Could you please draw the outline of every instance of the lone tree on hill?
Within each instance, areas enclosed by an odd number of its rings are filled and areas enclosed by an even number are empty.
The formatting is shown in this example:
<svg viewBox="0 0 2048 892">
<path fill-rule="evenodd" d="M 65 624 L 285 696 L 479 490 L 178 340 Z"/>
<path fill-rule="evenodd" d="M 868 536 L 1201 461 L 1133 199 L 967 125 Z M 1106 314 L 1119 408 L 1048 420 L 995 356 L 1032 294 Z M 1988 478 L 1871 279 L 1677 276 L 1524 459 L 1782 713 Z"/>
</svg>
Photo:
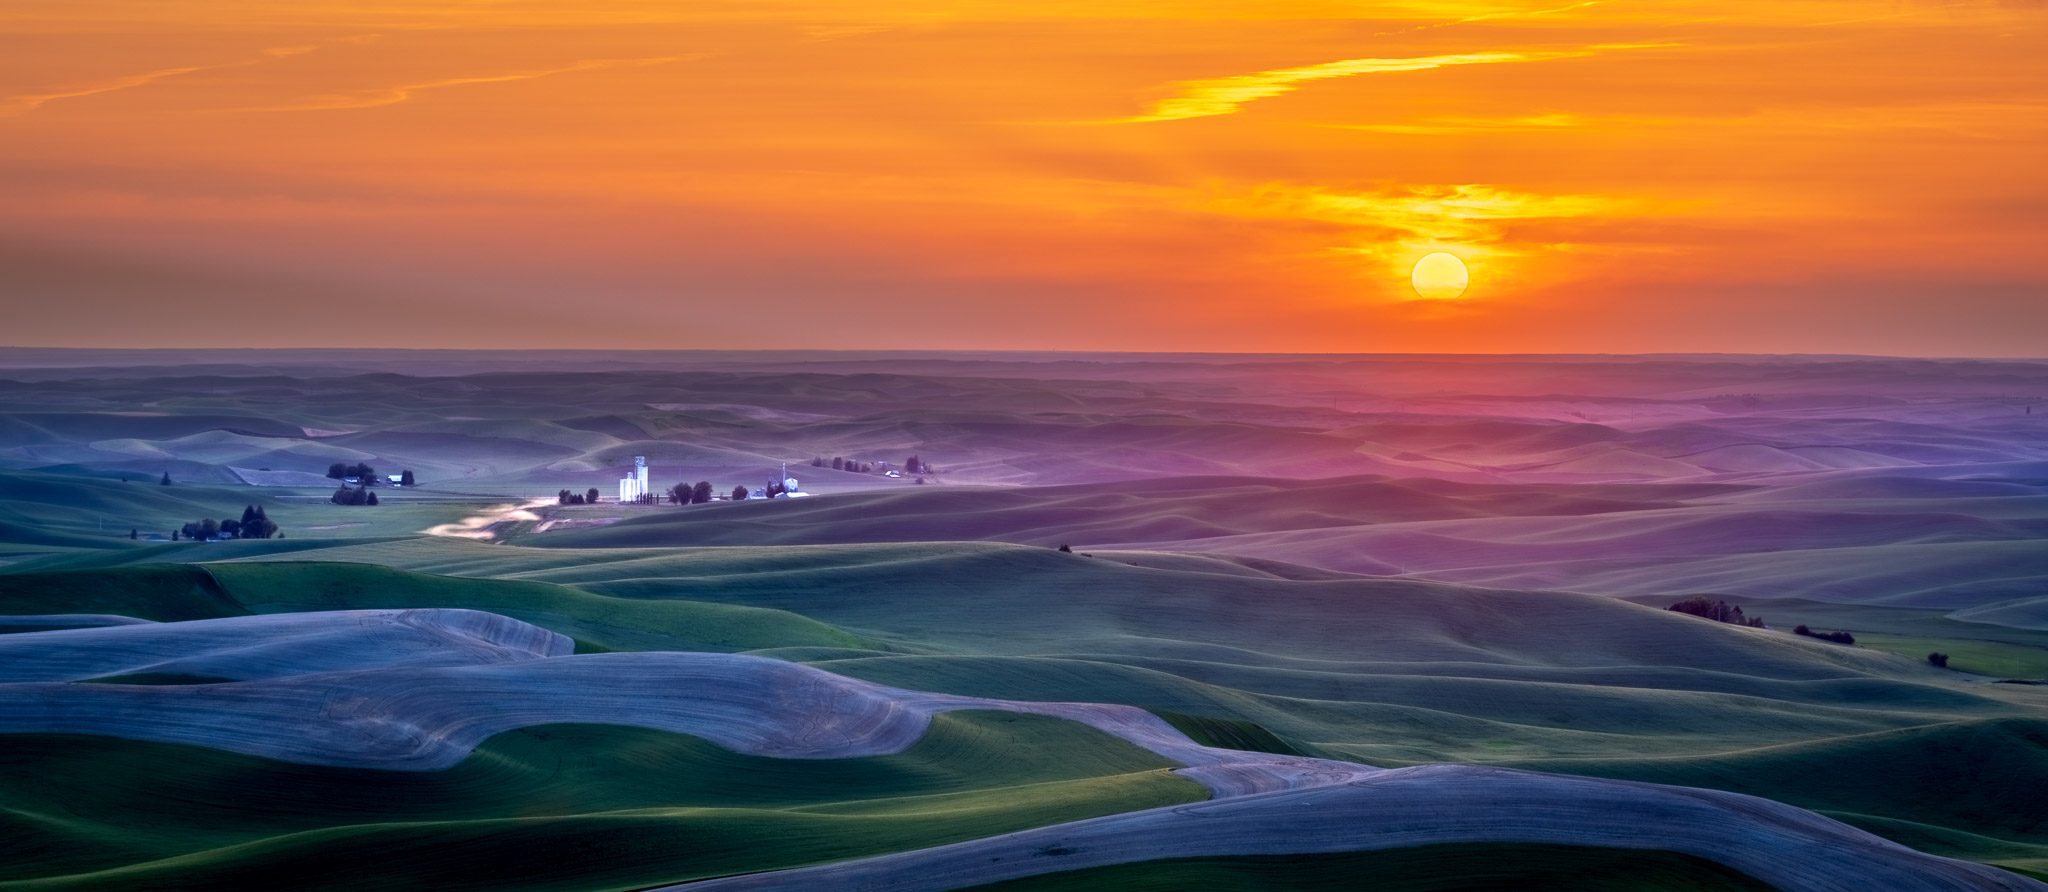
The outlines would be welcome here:
<svg viewBox="0 0 2048 892">
<path fill-rule="evenodd" d="M 689 501 L 693 504 L 700 504 L 707 503 L 712 500 L 713 489 L 710 481 L 699 481 L 691 489 Z"/>
<path fill-rule="evenodd" d="M 413 472 L 409 469 L 402 470 L 400 486 L 411 487 L 416 485 L 416 483 Z"/>
<path fill-rule="evenodd" d="M 131 527 L 131 532 L 130 536 L 131 540 L 139 539 L 139 531 Z"/>
<path fill-rule="evenodd" d="M 172 485 L 172 480 L 167 471 L 161 476 L 160 485 L 164 486 L 168 486 Z"/>
</svg>

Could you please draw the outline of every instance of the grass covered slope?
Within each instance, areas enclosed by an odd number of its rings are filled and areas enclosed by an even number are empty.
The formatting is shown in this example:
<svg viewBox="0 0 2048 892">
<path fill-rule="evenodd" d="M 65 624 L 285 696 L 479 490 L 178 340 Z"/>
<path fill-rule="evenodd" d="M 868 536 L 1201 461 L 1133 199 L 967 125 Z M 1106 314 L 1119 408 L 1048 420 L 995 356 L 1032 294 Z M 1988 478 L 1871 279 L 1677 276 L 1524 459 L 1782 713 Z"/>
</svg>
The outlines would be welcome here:
<svg viewBox="0 0 2048 892">
<path fill-rule="evenodd" d="M 1413 521 L 1506 516 L 1574 516 L 1675 507 L 1681 500 L 1740 491 L 1736 486 L 1618 484 L 1604 487 L 1531 484 L 1470 484 L 1416 478 L 1397 480 L 1374 476 L 1309 481 L 1247 477 L 1185 477 L 1079 485 L 1008 488 L 946 486 L 830 495 L 817 498 L 706 505 L 644 513 L 606 527 L 534 536 L 521 543 L 539 547 L 638 547 L 668 545 L 772 545 L 967 540 L 990 540 L 1039 545 L 1186 540 L 1251 533 Z"/>
<path fill-rule="evenodd" d="M 741 755 L 689 736 L 617 726 L 549 725 L 498 734 L 448 771 L 420 773 L 305 766 L 199 748 L 98 737 L 0 734 L 0 787 L 10 808 L 0 818 L 0 889 L 83 889 L 130 883 L 156 889 L 210 889 L 267 886 L 301 889 L 620 889 L 900 850 L 1206 797 L 1206 790 L 1166 773 L 1171 763 L 1099 731 L 1060 719 L 1007 713 L 958 712 L 936 716 L 927 735 L 902 753 L 853 759 L 793 760 Z"/>
<path fill-rule="evenodd" d="M 117 477 L 99 477 L 0 470 L 0 542 L 91 548 L 129 548 L 143 545 L 128 539 L 130 530 L 166 534 L 184 524 L 206 518 L 240 517 L 245 505 L 259 505 L 268 513 L 278 512 L 283 504 L 271 493 L 253 489 L 199 484 L 160 485 L 157 476 L 135 475 L 130 483 Z M 287 508 L 272 517 L 283 523 L 294 515 L 295 509 Z"/>
<path fill-rule="evenodd" d="M 259 614 L 375 608 L 464 608 L 501 614 L 559 632 L 594 650 L 696 650 L 726 652 L 767 647 L 870 647 L 867 639 L 788 612 L 740 606 L 682 601 L 653 601 L 608 597 L 568 586 L 514 580 L 485 580 L 412 573 L 369 564 L 288 562 L 195 564 L 156 563 L 64 572 L 0 574 L 0 614 L 116 614 L 164 622 Z M 291 550 L 285 557 L 305 556 Z"/>
<path fill-rule="evenodd" d="M 2048 809 L 2038 792 L 2048 788 L 2048 716 L 1951 722 L 1870 734 L 1729 752 L 1632 758 L 1514 760 L 1511 765 L 1536 770 L 1736 791 L 1812 809 L 1938 854 L 1991 861 L 2038 872 L 2048 872 Z M 1858 775 L 1874 769 L 1876 777 Z"/>
<path fill-rule="evenodd" d="M 568 722 L 603 722 L 692 734 L 731 751 L 780 759 L 833 760 L 904 753 L 928 738 L 934 720 L 948 711 L 989 709 L 1074 719 L 1189 767 L 1183 775 L 1216 794 L 1207 804 L 1129 810 L 963 839 L 960 844 L 797 870 L 829 886 L 860 875 L 932 891 L 1056 870 L 1068 862 L 1034 861 L 1030 855 L 1071 855 L 1074 868 L 1185 856 L 1338 852 L 1457 842 L 1537 842 L 1564 845 L 1663 847 L 1711 859 L 1791 888 L 1820 892 L 1861 884 L 1927 883 L 1929 888 L 1999 889 L 1982 866 L 1928 857 L 1803 811 L 1764 800 L 1696 790 L 1448 765 L 1382 771 L 1352 764 L 1200 746 L 1154 715 L 1125 706 L 994 701 L 878 687 L 785 662 L 735 655 L 669 653 L 561 655 L 567 643 L 556 637 L 549 655 L 448 667 L 398 665 L 344 672 L 309 664 L 310 674 L 195 685 L 0 683 L 0 726 L 16 734 L 91 734 L 215 749 L 312 765 L 434 774 L 461 770 L 492 737 L 524 728 Z M 428 879 L 408 858 L 431 835 L 437 859 L 472 841 L 455 822 L 434 822 L 435 834 L 407 821 L 403 827 L 333 827 L 227 846 L 229 868 L 205 862 L 200 885 L 326 867 L 326 858 L 296 848 L 310 838 L 339 834 L 374 848 L 412 883 Z M 203 646 L 258 620 L 351 626 L 360 614 L 327 612 L 19 634 L 9 643 L 58 651 L 82 633 L 150 642 L 181 636 Z M 155 886 L 182 886 L 194 856 L 170 856 L 138 866 Z M 1203 733 L 1278 744 L 1241 723 L 1179 718 Z M 784 876 L 758 873 L 711 883 L 714 887 L 782 888 Z M 541 837 L 526 852 L 586 848 L 590 840 Z M 588 816 L 613 844 L 630 829 L 606 813 Z M 489 839 L 527 835 L 531 820 L 483 828 Z M 1071 805 L 1073 796 L 1042 782 L 1004 806 L 1042 794 Z M 748 831 L 743 817 L 722 813 L 714 835 Z M 117 868 L 75 877 L 86 884 L 119 879 L 131 869 Z M 873 801 L 847 805 L 863 819 L 886 826 Z M 355 634 L 374 650 L 379 630 L 365 626 Z M 184 803 L 205 794 L 173 791 L 165 798 Z M 71 839 L 34 840 L 58 851 Z M 926 796 L 921 815 L 944 804 Z M 253 867 L 233 863 L 253 852 Z"/>
<path fill-rule="evenodd" d="M 541 550 L 467 543 L 404 542 L 329 549 L 324 558 L 387 561 L 442 573 L 495 574 L 523 581 L 548 581 L 625 600 L 654 603 L 677 599 L 789 611 L 896 646 L 900 654 L 846 652 L 791 655 L 834 661 L 831 668 L 900 686 L 1021 699 L 1079 699 L 1124 702 L 1179 712 L 1244 717 L 1295 741 L 1326 742 L 1369 761 L 1404 762 L 1536 752 L 1584 754 L 1680 745 L 1723 749 L 1908 726 L 1956 717 L 2023 712 L 1998 693 L 1959 690 L 1945 683 L 1952 675 L 1902 657 L 1721 624 L 1592 596 L 1496 591 L 1427 583 L 1362 579 L 1311 581 L 1131 566 L 1108 560 L 1005 545 L 937 544 L 738 549 Z"/>
<path fill-rule="evenodd" d="M 1511 889 L 1526 892 L 1767 892 L 1774 888 L 1739 872 L 1704 859 L 1665 851 L 1512 844 L 1444 844 L 1386 851 L 1330 854 L 1179 859 L 1070 871 L 973 887 L 979 892 L 1079 892 L 1114 888 L 1123 892 L 1179 892 L 1193 888 L 1221 892 L 1355 892 L 1368 877 L 1373 892 L 1488 892 Z"/>
</svg>

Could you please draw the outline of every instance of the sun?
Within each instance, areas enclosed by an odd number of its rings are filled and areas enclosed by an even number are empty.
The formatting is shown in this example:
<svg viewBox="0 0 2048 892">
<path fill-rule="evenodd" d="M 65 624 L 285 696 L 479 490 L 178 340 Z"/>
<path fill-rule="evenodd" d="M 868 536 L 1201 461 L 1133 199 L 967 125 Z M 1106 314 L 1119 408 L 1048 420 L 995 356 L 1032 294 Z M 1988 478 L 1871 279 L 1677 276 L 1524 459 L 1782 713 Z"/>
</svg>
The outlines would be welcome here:
<svg viewBox="0 0 2048 892">
<path fill-rule="evenodd" d="M 1435 252 L 1422 257 L 1415 263 L 1411 275 L 1412 286 L 1416 294 L 1423 299 L 1438 300 L 1453 299 L 1461 296 L 1467 290 L 1469 283 L 1469 274 L 1464 262 L 1454 255 L 1444 252 Z"/>
</svg>

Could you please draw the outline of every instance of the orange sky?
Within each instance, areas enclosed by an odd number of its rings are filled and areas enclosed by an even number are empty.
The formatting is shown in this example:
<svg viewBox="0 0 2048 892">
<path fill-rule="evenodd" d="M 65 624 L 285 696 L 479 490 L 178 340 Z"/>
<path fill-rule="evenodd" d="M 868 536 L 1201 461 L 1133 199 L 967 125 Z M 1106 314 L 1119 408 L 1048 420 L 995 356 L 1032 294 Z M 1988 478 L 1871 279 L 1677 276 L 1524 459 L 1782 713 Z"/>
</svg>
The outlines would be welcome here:
<svg viewBox="0 0 2048 892">
<path fill-rule="evenodd" d="M 0 344 L 43 346 L 347 346 L 1551 352 L 1825 352 L 2048 356 L 2048 4 L 1835 0 L 1461 2 L 945 0 L 894 3 L 565 0 L 348 3 L 176 0 L 0 0 Z M 1457 301 L 1416 300 L 1407 272 L 1418 257 L 1441 249 L 1467 261 L 1473 287 Z"/>
</svg>

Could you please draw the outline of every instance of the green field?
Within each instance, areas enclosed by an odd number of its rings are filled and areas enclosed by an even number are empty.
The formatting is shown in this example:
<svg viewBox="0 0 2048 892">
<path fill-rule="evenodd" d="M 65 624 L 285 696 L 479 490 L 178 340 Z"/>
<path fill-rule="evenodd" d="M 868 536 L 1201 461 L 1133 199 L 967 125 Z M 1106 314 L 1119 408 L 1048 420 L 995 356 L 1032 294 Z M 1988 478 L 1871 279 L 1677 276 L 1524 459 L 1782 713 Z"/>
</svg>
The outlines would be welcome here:
<svg viewBox="0 0 2048 892">
<path fill-rule="evenodd" d="M 329 540 L 286 551 L 276 543 L 222 543 L 215 564 L 162 563 L 172 553 L 109 552 L 105 569 L 0 574 L 0 611 L 126 614 L 162 619 L 371 607 L 463 607 L 501 612 L 576 637 L 582 650 L 691 649 L 760 652 L 903 688 L 1015 699 L 1120 702 L 1155 710 L 1212 745 L 1347 758 L 1387 767 L 1448 759 L 1725 789 L 1783 799 L 1938 852 L 2025 868 L 2048 862 L 2048 816 L 2024 792 L 2038 787 L 2048 696 L 2029 686 L 1979 684 L 1911 658 L 1719 624 L 1604 598 L 1356 579 L 1289 580 L 1268 572 L 1212 572 L 1201 562 L 1127 562 L 998 544 L 935 544 L 708 549 L 542 550 L 450 540 Z M 568 839 L 601 824 L 609 835 L 658 820 L 606 813 L 550 821 Z M 300 858 L 267 836 L 231 859 Z M 1831 766 L 1886 764 L 1882 781 Z M 2012 781 L 1991 786 L 1972 781 L 1987 770 Z M 184 855 L 150 852 L 155 871 Z"/>
<path fill-rule="evenodd" d="M 313 889 L 625 889 L 694 877 L 763 870 L 973 838 L 1051 823 L 1202 799 L 1206 790 L 1164 772 L 1170 763 L 1091 728 L 1042 716 L 970 712 L 941 715 L 922 741 L 898 755 L 846 760 L 790 760 L 739 755 L 687 736 L 613 726 L 547 725 L 498 735 L 454 769 L 420 773 L 301 766 L 191 747 L 63 735 L 0 735 L 0 783 L 8 808 L 0 820 L 0 889 L 84 889 L 131 882 L 157 889 L 218 889 L 258 885 Z"/>
<path fill-rule="evenodd" d="M 1768 892 L 1772 887 L 1710 861 L 1668 852 L 1555 846 L 1450 844 L 1380 852 L 1169 860 L 1074 871 L 975 887 L 980 892 L 1077 892 L 1112 889 L 1122 892 L 1174 892 L 1197 889 L 1231 892 L 1345 892 L 1366 888 L 1381 892 L 1487 892 L 1510 889 L 1537 892 Z"/>
<path fill-rule="evenodd" d="M 2037 422 L 2009 401 L 2048 380 L 2035 364 L 1676 358 L 917 356 L 458 355 L 430 352 L 305 360 L 227 353 L 202 370 L 21 369 L 0 378 L 0 615 L 111 614 L 167 623 L 318 611 L 455 608 L 496 613 L 570 637 L 576 652 L 699 651 L 770 657 L 917 693 L 1137 706 L 1205 746 L 1396 768 L 1450 762 L 1731 791 L 1804 807 L 1922 851 L 2048 876 L 2048 685 L 1996 682 L 2048 680 L 2048 464 Z M 335 622 L 293 647 L 231 645 L 180 666 L 181 631 L 161 631 L 114 675 L 46 688 L 9 682 L 0 710 L 97 699 L 125 708 L 94 733 L 133 733 L 160 708 L 275 697 L 278 734 L 428 747 L 454 740 L 486 699 L 506 727 L 448 770 L 423 772 L 324 767 L 106 735 L 0 732 L 0 890 L 231 888 L 625 890 L 899 852 L 1210 797 L 1175 762 L 1079 722 L 995 711 L 945 712 L 908 751 L 840 760 L 743 755 L 684 734 L 521 713 L 538 701 L 524 660 L 568 660 L 586 674 L 572 709 L 611 693 L 602 666 L 666 666 L 659 658 L 548 656 L 471 637 L 459 621 L 383 615 Z M 994 889 L 1758 889 L 1754 880 L 1700 859 L 1658 851 L 1485 844 L 1329 855 L 1158 860 L 1015 880 Z M 647 457 L 657 482 L 760 486 L 786 462 L 814 498 L 691 505 L 543 505 L 474 539 L 422 531 L 466 521 L 472 534 L 518 505 L 594 487 L 608 497 L 635 456 Z M 418 488 L 380 491 L 380 506 L 333 506 L 319 475 L 334 461 L 416 472 Z M 209 543 L 149 541 L 192 520 L 237 516 L 261 505 L 283 538 Z M 925 482 L 809 465 L 813 456 L 900 463 L 913 453 L 943 467 Z M 1662 609 L 1693 593 L 1738 602 L 1768 629 L 1716 623 Z M 266 647 L 265 665 L 317 664 L 286 685 L 233 682 L 235 661 Z M 53 626 L 0 620 L 20 654 L 43 642 L 115 641 L 124 631 L 35 639 Z M 651 712 L 721 690 L 707 668 L 703 691 L 660 688 L 634 703 Z M 749 694 L 744 707 L 793 710 L 813 681 Z M 365 670 L 358 646 L 431 669 Z M 1854 647 L 1791 635 L 1800 624 L 1855 634 Z M 837 733 L 818 707 L 790 739 Z M 872 694 L 827 684 L 835 706 Z M 401 673 L 355 688 L 364 670 Z"/>
</svg>

